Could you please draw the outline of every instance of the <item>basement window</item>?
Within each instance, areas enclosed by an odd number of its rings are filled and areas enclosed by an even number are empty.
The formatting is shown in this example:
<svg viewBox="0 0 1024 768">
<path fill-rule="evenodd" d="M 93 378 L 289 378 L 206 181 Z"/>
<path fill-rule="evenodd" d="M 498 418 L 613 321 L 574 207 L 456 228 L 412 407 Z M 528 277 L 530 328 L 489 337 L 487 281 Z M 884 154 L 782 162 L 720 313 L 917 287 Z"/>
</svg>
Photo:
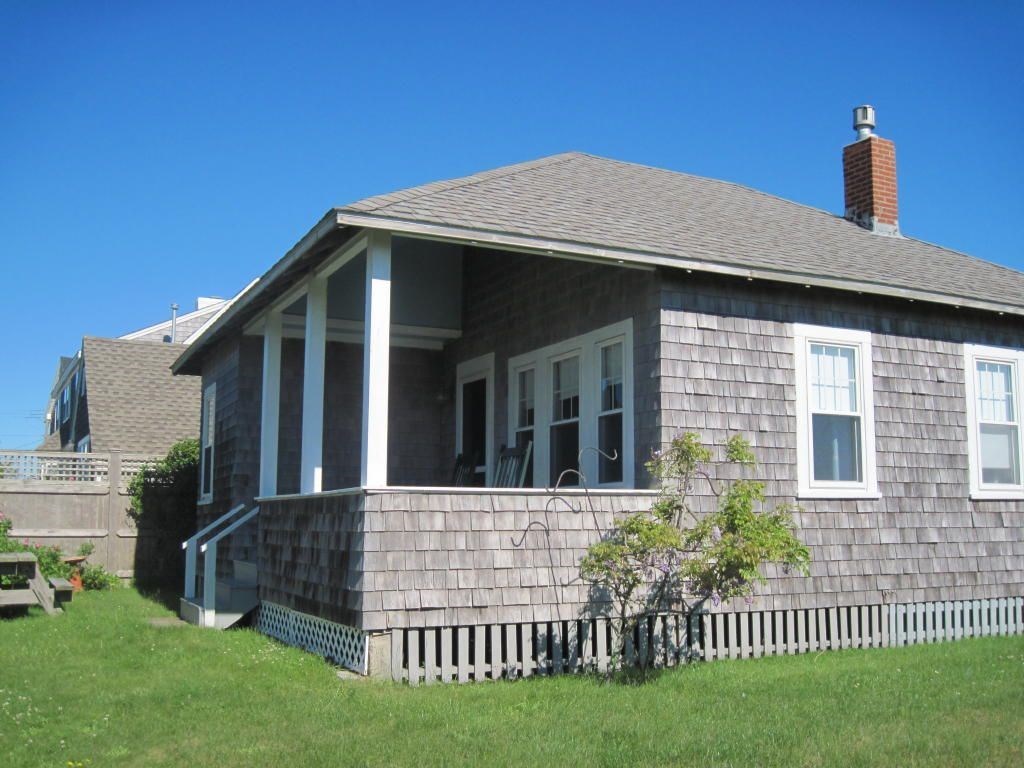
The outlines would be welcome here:
<svg viewBox="0 0 1024 768">
<path fill-rule="evenodd" d="M 1024 367 L 1024 351 L 976 345 L 965 345 L 965 385 L 967 398 L 969 458 L 971 497 L 981 499 L 1024 499 L 1024 482 L 1022 475 L 1020 404 L 1022 396 L 1021 372 Z"/>
<path fill-rule="evenodd" d="M 803 498 L 878 498 L 875 466 L 875 460 L 871 337 L 869 332 L 794 324 L 797 409 L 797 440 L 799 496 Z"/>
</svg>

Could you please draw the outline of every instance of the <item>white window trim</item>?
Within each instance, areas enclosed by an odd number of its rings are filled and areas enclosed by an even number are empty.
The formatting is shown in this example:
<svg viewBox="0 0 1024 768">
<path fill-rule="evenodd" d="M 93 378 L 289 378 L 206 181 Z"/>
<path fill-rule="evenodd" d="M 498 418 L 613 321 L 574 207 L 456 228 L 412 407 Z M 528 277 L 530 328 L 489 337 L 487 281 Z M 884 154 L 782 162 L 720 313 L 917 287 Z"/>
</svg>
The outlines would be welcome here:
<svg viewBox="0 0 1024 768">
<path fill-rule="evenodd" d="M 216 435 L 216 382 L 207 386 L 203 391 L 203 397 L 201 407 L 200 461 L 199 468 L 199 504 L 207 504 L 212 503 L 213 499 L 215 483 L 214 471 L 215 467 Z M 211 426 L 213 434 L 210 444 L 210 471 L 211 479 L 209 493 L 203 493 L 203 480 L 206 468 L 206 454 L 205 447 Z M 209 419 L 206 412 L 211 399 L 213 403 Z"/>
<path fill-rule="evenodd" d="M 86 435 L 77 442 L 76 447 L 76 452 L 82 453 L 86 453 L 91 452 L 91 435 Z"/>
<path fill-rule="evenodd" d="M 590 488 L 631 488 L 635 485 L 633 330 L 632 318 L 627 320 L 511 358 L 508 363 L 508 419 L 506 425 L 506 445 L 513 445 L 515 441 L 518 405 L 518 371 L 534 368 L 534 444 L 533 449 L 534 485 L 540 488 L 547 487 L 558 478 L 550 478 L 550 427 L 552 423 L 551 400 L 554 362 L 576 355 L 580 357 L 580 376 L 579 439 L 581 447 L 598 447 L 598 415 L 600 411 L 600 348 L 621 340 L 623 347 L 623 481 L 614 483 L 599 484 L 598 456 L 594 450 L 586 450 L 581 457 L 581 469 Z"/>
<path fill-rule="evenodd" d="M 1024 394 L 1024 385 L 1021 380 L 1024 373 L 1024 350 L 971 344 L 964 344 L 969 462 L 970 498 L 978 500 L 1024 500 L 1024 445 L 1024 425 L 1021 420 L 1019 410 Z M 1018 431 L 1018 465 L 1021 471 L 1022 483 L 1018 485 L 983 484 L 981 480 L 981 465 L 978 417 L 976 403 L 976 364 L 977 360 L 1011 364 L 1014 368 L 1014 392 Z"/>
<path fill-rule="evenodd" d="M 537 390 L 537 381 L 538 377 L 535 364 L 528 364 L 514 369 L 510 366 L 510 384 L 509 389 L 510 397 L 514 395 L 515 401 L 510 403 L 508 429 L 509 438 L 507 445 L 511 447 L 518 445 L 518 436 L 520 432 L 530 431 L 533 435 L 533 442 L 536 442 L 536 426 L 538 405 Z M 534 413 L 533 424 L 526 426 L 519 426 L 519 409 L 521 393 L 519 389 L 519 378 L 520 374 L 533 371 L 533 409 Z"/>
<path fill-rule="evenodd" d="M 487 403 L 485 437 L 486 443 L 485 448 L 486 454 L 485 484 L 488 488 L 492 484 L 495 461 L 494 403 L 495 357 L 494 352 L 460 363 L 456 367 L 456 396 L 455 400 L 456 414 L 455 456 L 460 455 L 463 451 L 463 385 L 483 379 L 485 381 Z"/>
<path fill-rule="evenodd" d="M 872 350 L 871 332 L 802 324 L 793 324 L 797 412 L 798 499 L 881 499 L 877 482 L 873 391 Z M 863 482 L 858 483 L 829 481 L 814 481 L 811 463 L 812 421 L 810 417 L 807 362 L 810 343 L 836 344 L 857 347 L 858 394 L 863 422 L 863 431 L 861 444 L 863 475 Z"/>
</svg>

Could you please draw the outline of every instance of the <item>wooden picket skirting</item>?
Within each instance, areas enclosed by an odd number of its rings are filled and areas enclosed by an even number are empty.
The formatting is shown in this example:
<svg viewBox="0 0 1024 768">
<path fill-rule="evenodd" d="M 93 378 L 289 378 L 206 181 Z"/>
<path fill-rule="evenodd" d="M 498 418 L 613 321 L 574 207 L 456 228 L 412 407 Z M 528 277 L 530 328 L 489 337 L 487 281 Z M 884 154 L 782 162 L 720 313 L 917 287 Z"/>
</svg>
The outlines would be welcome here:
<svg viewBox="0 0 1024 768">
<path fill-rule="evenodd" d="M 625 663 L 629 667 L 649 658 L 653 668 L 670 667 L 693 660 L 736 659 L 852 648 L 889 647 L 956 640 L 966 637 L 1017 634 L 1024 632 L 1024 597 L 998 599 L 726 613 L 703 613 L 649 616 L 626 642 Z M 615 621 L 604 617 L 561 621 L 391 630 L 392 678 L 412 684 L 525 678 L 534 675 L 606 671 L 619 661 L 613 657 Z"/>
</svg>

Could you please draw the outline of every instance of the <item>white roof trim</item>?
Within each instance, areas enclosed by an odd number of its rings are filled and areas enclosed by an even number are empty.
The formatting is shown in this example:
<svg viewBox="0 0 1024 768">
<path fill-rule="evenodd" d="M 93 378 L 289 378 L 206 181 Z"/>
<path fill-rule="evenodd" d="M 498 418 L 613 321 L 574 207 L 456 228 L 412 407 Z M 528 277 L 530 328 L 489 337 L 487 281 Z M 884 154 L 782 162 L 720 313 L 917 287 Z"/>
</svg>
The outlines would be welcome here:
<svg viewBox="0 0 1024 768">
<path fill-rule="evenodd" d="M 824 277 L 819 275 L 785 271 L 742 267 L 679 256 L 671 256 L 649 252 L 608 248 L 575 242 L 550 240 L 484 230 L 477 230 L 349 212 L 338 209 L 338 224 L 390 230 L 395 233 L 463 243 L 467 241 L 553 256 L 567 254 L 608 261 L 649 265 L 814 286 L 965 307 L 1016 315 L 1024 315 L 1024 307 L 877 283 Z"/>
</svg>

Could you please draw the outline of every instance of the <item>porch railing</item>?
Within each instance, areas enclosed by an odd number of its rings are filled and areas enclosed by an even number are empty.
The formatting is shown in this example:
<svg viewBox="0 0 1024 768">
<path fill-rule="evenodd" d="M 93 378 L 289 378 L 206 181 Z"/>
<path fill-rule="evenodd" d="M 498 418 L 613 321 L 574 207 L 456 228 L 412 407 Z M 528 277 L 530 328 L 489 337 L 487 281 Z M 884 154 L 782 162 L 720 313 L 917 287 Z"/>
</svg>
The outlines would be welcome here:
<svg viewBox="0 0 1024 768">
<path fill-rule="evenodd" d="M 181 545 L 186 554 L 184 598 L 191 601 L 195 599 L 197 589 L 198 555 L 203 554 L 203 626 L 215 627 L 216 575 L 218 545 L 221 540 L 231 535 L 239 528 L 257 516 L 259 512 L 258 505 L 243 514 L 246 505 L 242 504 L 235 507 L 200 530 Z"/>
</svg>

